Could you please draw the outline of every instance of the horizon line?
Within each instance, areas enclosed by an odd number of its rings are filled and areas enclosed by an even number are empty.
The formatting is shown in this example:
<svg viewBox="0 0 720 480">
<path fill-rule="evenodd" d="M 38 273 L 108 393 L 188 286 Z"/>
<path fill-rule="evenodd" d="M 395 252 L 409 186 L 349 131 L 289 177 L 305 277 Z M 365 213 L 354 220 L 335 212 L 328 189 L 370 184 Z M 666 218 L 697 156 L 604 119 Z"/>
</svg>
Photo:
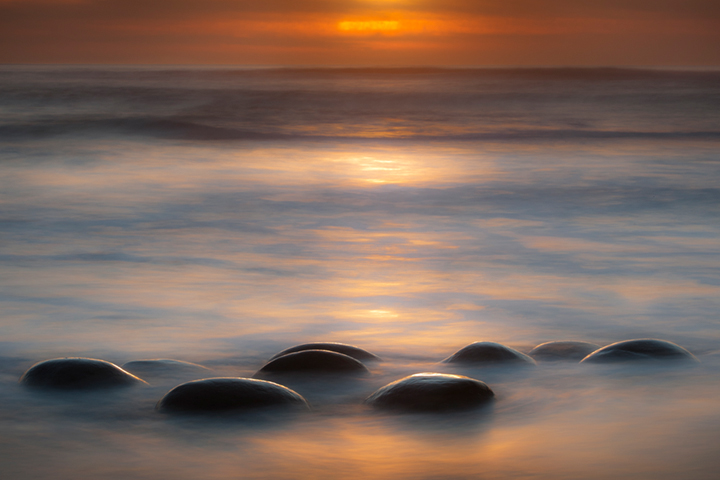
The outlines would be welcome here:
<svg viewBox="0 0 720 480">
<path fill-rule="evenodd" d="M 73 67 L 102 68 L 180 68 L 193 69 L 197 68 L 218 69 L 225 69 L 229 68 L 255 70 L 290 69 L 301 70 L 305 69 L 352 70 L 372 69 L 399 70 L 423 69 L 428 70 L 472 70 L 476 69 L 499 70 L 564 69 L 587 70 L 671 70 L 720 71 L 720 65 L 617 65 L 607 64 L 589 65 L 555 64 L 521 65 L 516 64 L 500 65 L 434 65 L 430 64 L 402 65 L 369 64 L 357 65 L 317 64 L 257 64 L 215 63 L 210 64 L 196 63 L 79 63 L 59 62 L 57 63 L 0 63 L 0 68 L 7 67 Z"/>
</svg>

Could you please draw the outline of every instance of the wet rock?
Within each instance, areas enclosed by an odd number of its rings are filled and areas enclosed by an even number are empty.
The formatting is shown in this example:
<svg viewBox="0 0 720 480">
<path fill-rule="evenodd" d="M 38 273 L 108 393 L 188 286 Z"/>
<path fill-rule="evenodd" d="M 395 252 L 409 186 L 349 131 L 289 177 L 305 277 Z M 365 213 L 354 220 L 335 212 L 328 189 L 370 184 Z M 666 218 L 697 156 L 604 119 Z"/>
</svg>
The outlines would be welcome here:
<svg viewBox="0 0 720 480">
<path fill-rule="evenodd" d="M 493 391 L 483 382 L 464 376 L 434 373 L 418 373 L 393 382 L 381 388 L 366 399 L 366 403 L 376 408 L 413 412 L 441 412 L 465 410 L 488 404 L 494 397 Z"/>
<path fill-rule="evenodd" d="M 147 383 L 141 379 L 112 363 L 102 360 L 86 358 L 59 358 L 43 361 L 33 366 L 21 376 L 20 383 L 28 386 L 45 388 L 74 390 L 89 389 L 96 389 L 127 386 Z"/>
<path fill-rule="evenodd" d="M 361 361 L 379 361 L 381 358 L 368 351 L 361 348 L 346 344 L 331 342 L 317 342 L 315 343 L 311 343 L 303 344 L 288 348 L 273 356 L 270 360 L 272 360 L 291 353 L 308 350 L 328 350 L 346 355 Z"/>
<path fill-rule="evenodd" d="M 295 372 L 318 373 L 369 373 L 368 369 L 359 361 L 345 354 L 327 350 L 304 350 L 298 352 L 287 354 L 270 361 L 258 371 L 259 374 L 266 373 L 286 373 Z"/>
<path fill-rule="evenodd" d="M 581 361 L 581 363 L 606 363 L 651 360 L 662 360 L 687 361 L 698 362 L 698 359 L 691 353 L 679 345 L 666 341 L 654 339 L 633 339 L 614 343 L 601 348 L 590 354 Z"/>
<path fill-rule="evenodd" d="M 168 392 L 158 403 L 156 407 L 158 411 L 169 413 L 206 413 L 255 410 L 259 408 L 278 407 L 293 407 L 305 409 L 309 408 L 304 398 L 293 390 L 273 382 L 255 379 L 230 377 L 219 377 L 192 381 L 179 385 Z"/>
<path fill-rule="evenodd" d="M 534 365 L 537 363 L 532 358 L 518 351 L 500 344 L 489 342 L 475 342 L 463 348 L 451 356 L 442 361 L 445 363 L 450 363 L 470 365 L 502 365 L 506 364 L 527 365 Z"/>
<path fill-rule="evenodd" d="M 142 377 L 155 376 L 188 375 L 195 375 L 208 376 L 211 370 L 201 365 L 184 361 L 168 359 L 146 359 L 127 362 L 121 366 L 127 371 Z"/>
<path fill-rule="evenodd" d="M 599 345 L 587 342 L 577 341 L 552 341 L 541 344 L 537 346 L 529 352 L 530 356 L 537 360 L 544 361 L 574 361 L 578 362 L 594 351 L 600 348 Z"/>
</svg>

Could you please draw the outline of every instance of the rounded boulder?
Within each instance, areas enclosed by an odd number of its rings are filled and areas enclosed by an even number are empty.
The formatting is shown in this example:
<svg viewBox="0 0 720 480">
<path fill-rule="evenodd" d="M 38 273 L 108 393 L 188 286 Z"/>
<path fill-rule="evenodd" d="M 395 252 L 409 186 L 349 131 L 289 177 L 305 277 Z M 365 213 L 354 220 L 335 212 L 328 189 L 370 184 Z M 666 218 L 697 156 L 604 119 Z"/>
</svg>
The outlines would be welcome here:
<svg viewBox="0 0 720 480">
<path fill-rule="evenodd" d="M 442 412 L 466 410 L 479 407 L 488 404 L 494 397 L 494 392 L 483 382 L 465 376 L 435 373 L 418 373 L 393 382 L 379 389 L 366 399 L 366 403 L 376 408 L 391 410 L 413 412 Z"/>
<path fill-rule="evenodd" d="M 552 341 L 538 345 L 529 352 L 530 356 L 537 360 L 544 361 L 574 361 L 578 362 L 601 347 L 597 344 L 579 341 Z"/>
<path fill-rule="evenodd" d="M 475 342 L 461 349 L 443 361 L 444 363 L 448 363 L 470 365 L 507 365 L 511 364 L 522 365 L 535 365 L 536 363 L 534 359 L 518 351 L 503 345 L 491 342 Z"/>
<path fill-rule="evenodd" d="M 297 352 L 288 354 L 271 360 L 260 369 L 257 373 L 293 373 L 297 372 L 312 373 L 370 373 L 366 366 L 356 359 L 344 354 L 327 350 L 304 350 Z"/>
<path fill-rule="evenodd" d="M 97 389 L 129 386 L 146 383 L 145 381 L 126 371 L 114 364 L 103 360 L 87 358 L 59 358 L 44 361 L 36 364 L 26 371 L 20 379 L 20 383 L 32 387 L 73 390 Z"/>
<path fill-rule="evenodd" d="M 180 385 L 172 389 L 157 403 L 156 410 L 167 413 L 194 413 L 239 412 L 261 408 L 276 407 L 298 407 L 304 409 L 310 408 L 305 399 L 293 390 L 273 382 L 255 379 L 230 377 L 220 377 L 191 381 Z"/>
<path fill-rule="evenodd" d="M 699 360 L 691 353 L 682 347 L 674 343 L 662 340 L 654 339 L 633 339 L 614 343 L 601 348 L 595 351 L 584 358 L 580 363 L 606 363 L 659 360 L 684 361 L 699 362 Z"/>
<path fill-rule="evenodd" d="M 351 357 L 361 361 L 379 361 L 381 358 L 366 350 L 355 346 L 333 342 L 313 342 L 294 346 L 284 350 L 269 359 L 272 360 L 291 353 L 308 350 L 325 350 L 340 353 Z"/>
</svg>

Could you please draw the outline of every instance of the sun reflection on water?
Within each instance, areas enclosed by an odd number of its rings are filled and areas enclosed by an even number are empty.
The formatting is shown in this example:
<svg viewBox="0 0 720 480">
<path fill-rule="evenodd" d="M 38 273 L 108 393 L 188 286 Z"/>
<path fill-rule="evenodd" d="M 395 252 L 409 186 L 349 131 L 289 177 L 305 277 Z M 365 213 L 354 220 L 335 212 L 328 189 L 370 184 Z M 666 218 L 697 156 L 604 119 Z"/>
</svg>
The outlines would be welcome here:
<svg viewBox="0 0 720 480">
<path fill-rule="evenodd" d="M 390 157 L 358 156 L 359 157 L 350 156 L 350 157 L 339 159 L 350 166 L 355 168 L 364 181 L 374 184 L 401 183 L 408 181 L 416 180 L 421 177 L 425 169 L 421 162 L 423 160 L 397 156 Z"/>
</svg>

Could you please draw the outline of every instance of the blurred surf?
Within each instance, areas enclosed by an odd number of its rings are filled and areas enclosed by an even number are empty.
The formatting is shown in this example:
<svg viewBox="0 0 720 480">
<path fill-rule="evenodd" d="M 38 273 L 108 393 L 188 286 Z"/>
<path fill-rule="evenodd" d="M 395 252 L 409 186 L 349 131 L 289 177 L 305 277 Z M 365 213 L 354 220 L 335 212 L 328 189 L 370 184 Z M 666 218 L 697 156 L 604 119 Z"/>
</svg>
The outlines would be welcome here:
<svg viewBox="0 0 720 480">
<path fill-rule="evenodd" d="M 718 468 L 720 361 L 719 301 L 720 215 L 720 72 L 713 70 L 593 69 L 344 69 L 2 66 L 0 70 L 0 366 L 0 477 L 16 479 L 268 479 L 345 478 L 414 479 L 715 479 Z M 175 386 L 204 377 L 252 377 L 276 354 L 296 344 L 338 341 L 363 347 L 382 359 L 366 363 L 369 374 L 350 376 L 284 373 L 283 381 L 310 403 L 311 412 L 204 418 L 165 415 L 155 410 L 156 403 Z M 472 342 L 495 342 L 526 354 L 545 341 L 588 342 L 603 346 L 624 340 L 649 338 L 676 342 L 698 358 L 698 364 L 597 364 L 540 360 L 532 368 L 440 362 Z M 495 395 L 491 407 L 469 413 L 407 414 L 372 410 L 363 400 L 386 384 L 422 372 L 464 375 L 487 383 Z M 135 368 L 148 385 L 104 391 L 34 391 L 17 382 L 34 363 L 61 357 L 89 357 Z"/>
</svg>

